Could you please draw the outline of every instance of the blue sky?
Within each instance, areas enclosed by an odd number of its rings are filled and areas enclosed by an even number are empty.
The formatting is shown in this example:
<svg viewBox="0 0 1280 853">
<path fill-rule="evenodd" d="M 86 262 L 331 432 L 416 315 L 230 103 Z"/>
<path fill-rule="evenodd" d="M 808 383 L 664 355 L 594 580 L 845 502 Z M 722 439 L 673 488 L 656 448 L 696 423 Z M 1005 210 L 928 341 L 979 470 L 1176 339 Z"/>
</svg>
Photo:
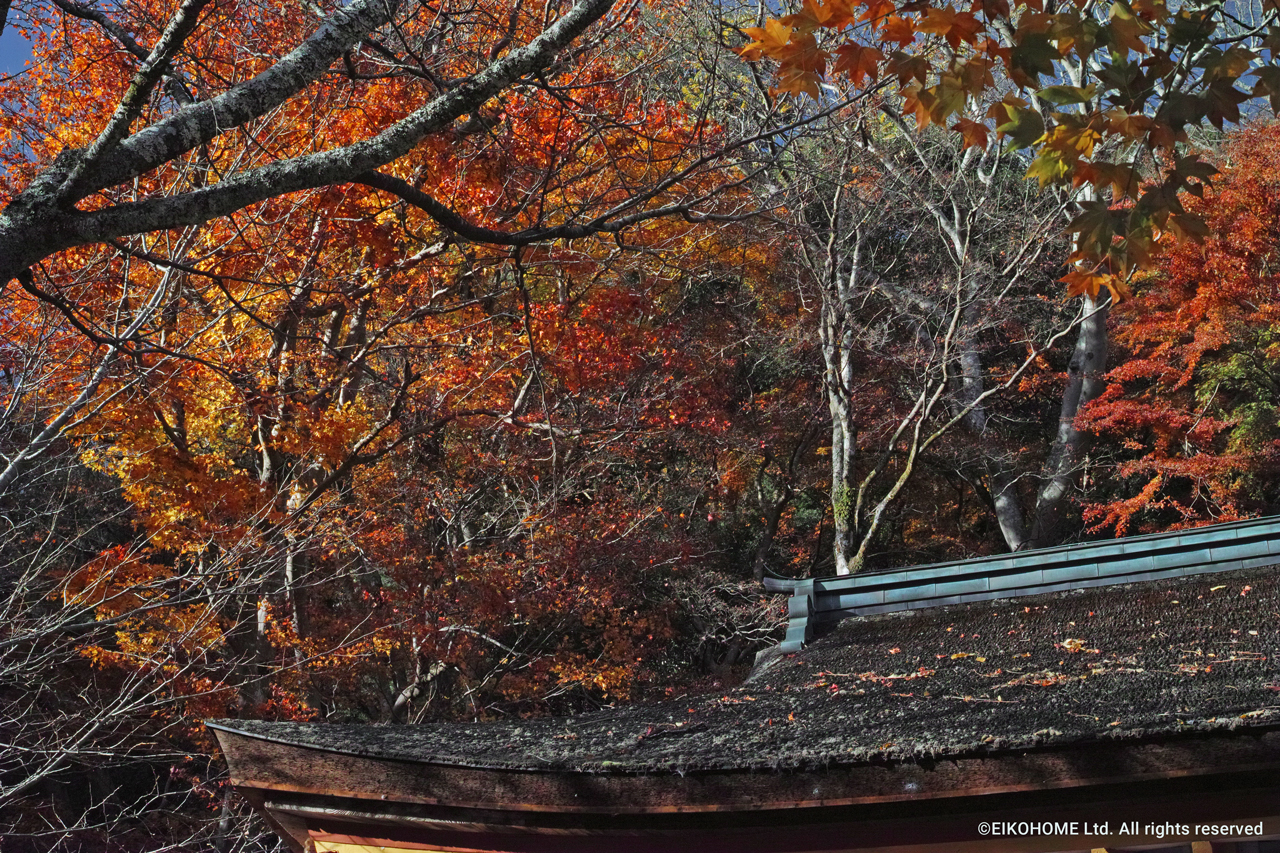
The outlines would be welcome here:
<svg viewBox="0 0 1280 853">
<path fill-rule="evenodd" d="M 0 36 L 0 76 L 5 76 L 22 70 L 26 61 L 30 56 L 30 48 L 26 41 L 16 29 L 7 26 Z"/>
</svg>

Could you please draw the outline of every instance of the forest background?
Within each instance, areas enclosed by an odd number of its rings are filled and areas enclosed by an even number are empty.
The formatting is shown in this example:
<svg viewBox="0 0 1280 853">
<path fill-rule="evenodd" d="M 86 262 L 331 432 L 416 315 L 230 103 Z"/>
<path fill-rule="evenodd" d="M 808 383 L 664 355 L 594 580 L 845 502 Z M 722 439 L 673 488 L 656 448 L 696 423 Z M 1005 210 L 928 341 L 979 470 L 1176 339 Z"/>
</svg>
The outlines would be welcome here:
<svg viewBox="0 0 1280 853">
<path fill-rule="evenodd" d="M 31 42 L 34 63 L 0 85 L 0 834 L 4 850 L 269 850 L 277 842 L 233 796 L 203 718 L 240 717 L 403 724 L 577 711 L 728 685 L 781 633 L 782 603 L 763 594 L 763 577 L 848 573 L 1276 513 L 1278 508 L 1280 129 L 1262 118 L 1280 90 L 1274 3 L 1136 3 L 807 1 L 793 9 L 713 2 L 533 4 L 519 0 L 273 4 L 222 0 L 0 0 L 0 20 Z"/>
</svg>

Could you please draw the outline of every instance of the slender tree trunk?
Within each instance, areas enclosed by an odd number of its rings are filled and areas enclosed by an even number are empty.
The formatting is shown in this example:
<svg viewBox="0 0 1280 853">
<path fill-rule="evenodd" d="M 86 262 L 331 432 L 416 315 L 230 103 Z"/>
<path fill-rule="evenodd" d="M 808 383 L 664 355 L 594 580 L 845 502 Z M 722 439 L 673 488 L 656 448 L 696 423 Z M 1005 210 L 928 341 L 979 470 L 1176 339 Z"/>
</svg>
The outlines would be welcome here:
<svg viewBox="0 0 1280 853">
<path fill-rule="evenodd" d="M 1011 466 L 1002 460 L 987 460 L 986 466 L 994 512 L 1001 533 L 1010 551 L 1019 551 L 1027 547 L 1028 540 L 1023 503 L 1016 489 L 1017 477 Z"/>
<path fill-rule="evenodd" d="M 295 632 L 300 639 L 305 635 L 304 626 L 302 622 L 302 608 L 300 604 L 301 591 L 298 587 L 298 564 L 304 558 L 294 536 L 289 536 L 284 570 L 285 592 L 286 603 Z M 301 649 L 295 648 L 295 655 L 301 658 Z"/>
<path fill-rule="evenodd" d="M 233 814 L 232 808 L 234 789 L 229 783 L 224 789 L 217 828 L 214 841 L 214 848 L 217 853 L 226 853 L 230 848 L 230 836 Z"/>
<path fill-rule="evenodd" d="M 792 491 L 788 484 L 782 483 L 775 495 L 769 495 L 765 482 L 765 467 L 768 463 L 767 459 L 757 478 L 757 500 L 765 522 L 765 528 L 755 548 L 753 558 L 753 578 L 760 583 L 764 580 L 770 550 L 776 537 L 781 517 L 792 496 Z"/>
<path fill-rule="evenodd" d="M 1045 467 L 1044 478 L 1037 500 L 1028 547 L 1035 548 L 1057 544 L 1061 536 L 1067 499 L 1074 488 L 1087 447 L 1088 435 L 1076 427 L 1076 419 L 1082 408 L 1101 394 L 1105 386 L 1104 375 L 1107 369 L 1109 300 L 1104 295 L 1100 301 L 1084 297 L 1086 316 L 1079 331 L 1074 352 L 1068 367 L 1067 385 L 1063 395 L 1057 434 Z"/>
<path fill-rule="evenodd" d="M 250 647 L 251 658 L 248 667 L 250 679 L 244 692 L 250 704 L 256 708 L 265 704 L 268 698 L 267 680 L 271 646 L 267 631 L 268 625 L 268 600 L 264 594 L 258 598 L 254 626 L 254 632 Z"/>
<path fill-rule="evenodd" d="M 988 453 L 983 462 L 983 470 L 988 482 L 993 509 L 1002 535 L 1010 551 L 1017 551 L 1026 546 L 1027 535 L 1022 502 L 1016 490 L 1017 477 L 1008 461 Z M 977 402 L 983 393 L 983 369 L 980 356 L 971 340 L 966 340 L 959 360 L 961 371 L 961 389 L 958 402 L 962 406 L 974 406 L 965 417 L 964 425 L 981 447 L 987 440 L 988 417 L 985 405 Z M 969 327 L 974 326 L 973 318 L 965 317 Z"/>
<path fill-rule="evenodd" d="M 833 552 L 837 575 L 850 575 L 858 550 L 859 540 L 854 510 L 857 487 L 854 477 L 854 466 L 857 455 L 857 433 L 851 396 L 853 370 L 847 332 L 838 305 L 824 305 L 821 331 L 825 365 L 824 381 L 832 423 L 831 460 L 832 475 L 831 498 L 834 531 Z"/>
</svg>

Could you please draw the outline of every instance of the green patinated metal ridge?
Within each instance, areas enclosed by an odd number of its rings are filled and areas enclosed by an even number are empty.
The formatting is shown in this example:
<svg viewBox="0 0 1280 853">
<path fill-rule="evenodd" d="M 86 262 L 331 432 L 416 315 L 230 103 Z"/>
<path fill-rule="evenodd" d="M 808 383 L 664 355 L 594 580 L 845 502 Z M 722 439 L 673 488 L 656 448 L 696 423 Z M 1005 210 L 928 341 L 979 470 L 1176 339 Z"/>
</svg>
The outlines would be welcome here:
<svg viewBox="0 0 1280 853">
<path fill-rule="evenodd" d="M 818 627 L 851 616 L 880 614 L 975 601 L 1002 599 L 1081 588 L 1140 582 L 1280 564 L 1280 517 L 1271 517 L 1161 534 L 1063 546 L 995 556 L 840 577 L 797 580 L 766 579 L 767 590 L 790 593 L 787 635 L 779 649 L 784 653 L 797 651 L 812 639 Z"/>
</svg>

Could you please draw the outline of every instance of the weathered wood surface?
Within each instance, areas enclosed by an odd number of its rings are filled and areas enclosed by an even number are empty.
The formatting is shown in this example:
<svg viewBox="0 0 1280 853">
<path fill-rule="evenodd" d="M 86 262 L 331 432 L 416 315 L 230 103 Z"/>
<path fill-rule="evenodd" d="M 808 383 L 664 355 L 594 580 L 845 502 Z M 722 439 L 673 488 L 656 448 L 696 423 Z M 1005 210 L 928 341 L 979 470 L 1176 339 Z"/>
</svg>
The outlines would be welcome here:
<svg viewBox="0 0 1280 853">
<path fill-rule="evenodd" d="M 1134 744 L 1095 744 L 983 757 L 966 757 L 927 762 L 898 762 L 782 772 L 738 771 L 673 774 L 616 774 L 490 770 L 359 756 L 273 742 L 221 728 L 216 733 L 232 770 L 232 784 L 257 790 L 277 802 L 280 794 L 309 794 L 363 801 L 426 805 L 461 809 L 487 823 L 486 812 L 525 812 L 524 818 L 503 817 L 504 824 L 551 825 L 537 815 L 607 815 L 606 826 L 626 825 L 623 815 L 644 815 L 646 825 L 653 815 L 732 814 L 735 823 L 741 814 L 906 803 L 914 813 L 932 810 L 927 801 L 970 800 L 994 795 L 1056 791 L 1051 800 L 1069 797 L 1068 791 L 1169 780 L 1218 777 L 1215 788 L 1247 783 L 1280 786 L 1280 775 L 1260 784 L 1249 775 L 1280 771 L 1280 731 L 1270 730 L 1238 736 L 1223 735 Z M 591 823 L 575 817 L 574 826 Z"/>
</svg>

